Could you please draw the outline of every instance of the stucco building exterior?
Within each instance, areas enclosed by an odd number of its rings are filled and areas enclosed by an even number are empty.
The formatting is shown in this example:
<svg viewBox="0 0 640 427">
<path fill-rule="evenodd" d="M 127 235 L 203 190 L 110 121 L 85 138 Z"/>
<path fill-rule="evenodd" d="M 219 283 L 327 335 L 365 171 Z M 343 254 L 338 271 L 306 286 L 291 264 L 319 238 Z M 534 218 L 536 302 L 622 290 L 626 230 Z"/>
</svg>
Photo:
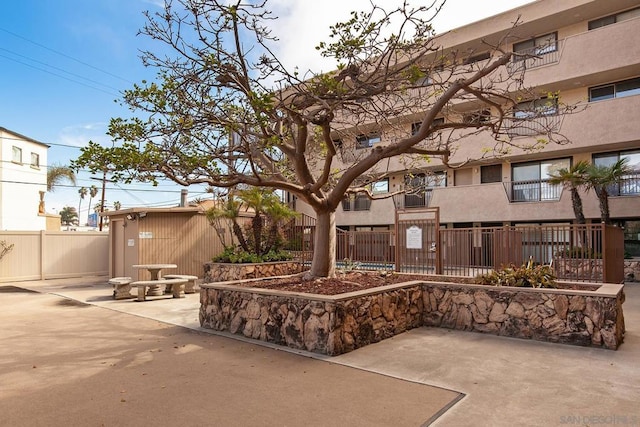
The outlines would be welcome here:
<svg viewBox="0 0 640 427">
<path fill-rule="evenodd" d="M 47 173 L 46 169 L 48 145 L 2 127 L 0 127 L 0 230 L 11 230 L 30 231 L 47 229 L 47 217 L 44 210 L 44 195 L 47 189 Z"/>
<path fill-rule="evenodd" d="M 490 61 L 486 41 L 505 39 L 501 48 L 527 56 L 522 58 L 515 55 L 508 67 L 526 67 L 524 84 L 545 93 L 558 93 L 562 103 L 576 105 L 581 112 L 568 115 L 557 114 L 557 107 L 547 105 L 547 119 L 570 143 L 549 145 L 539 152 L 514 151 L 501 158 L 492 157 L 455 167 L 470 158 L 478 158 L 480 147 L 492 146 L 492 135 L 487 131 L 469 136 L 460 146 L 447 167 L 437 161 L 425 162 L 411 171 L 391 161 L 389 178 L 374 184 L 374 192 L 382 193 L 399 191 L 409 176 L 425 174 L 429 187 L 418 195 L 404 195 L 378 200 L 357 197 L 344 201 L 336 213 L 336 225 L 343 230 L 393 230 L 396 207 L 405 208 L 439 207 L 441 226 L 449 228 L 530 224 L 569 224 L 575 221 L 569 190 L 548 184 L 549 174 L 582 160 L 607 166 L 624 157 L 635 171 L 610 193 L 611 216 L 615 223 L 624 227 L 627 247 L 640 253 L 640 62 L 640 6 L 636 0 L 539 0 L 451 31 L 440 36 L 443 51 L 473 52 L 475 60 Z M 392 138 L 381 128 L 361 140 L 350 141 L 355 150 L 372 148 Z M 582 191 L 584 212 L 588 222 L 600 222 L 600 211 L 595 193 Z M 531 128 L 525 132 L 508 135 L 518 145 L 533 143 L 540 136 Z M 408 135 L 416 125 L 408 116 L 404 125 Z M 313 216 L 313 212 L 297 200 L 296 209 Z M 470 102 L 468 109 L 469 117 L 482 116 Z M 539 100 L 527 99 L 527 103 L 533 105 Z M 521 23 L 513 29 L 513 23 L 519 18 Z M 458 110 L 465 111 L 465 105 L 458 105 Z M 516 107 L 513 112 L 516 117 L 520 113 Z"/>
</svg>

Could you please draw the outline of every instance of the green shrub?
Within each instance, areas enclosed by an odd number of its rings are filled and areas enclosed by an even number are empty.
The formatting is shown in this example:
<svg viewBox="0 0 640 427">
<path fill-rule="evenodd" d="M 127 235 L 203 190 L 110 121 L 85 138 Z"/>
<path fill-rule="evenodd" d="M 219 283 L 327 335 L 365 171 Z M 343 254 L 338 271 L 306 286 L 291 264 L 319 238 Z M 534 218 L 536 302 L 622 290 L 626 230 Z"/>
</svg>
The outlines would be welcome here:
<svg viewBox="0 0 640 427">
<path fill-rule="evenodd" d="M 290 260 L 293 258 L 291 253 L 282 250 L 278 251 L 272 250 L 263 255 L 256 255 L 258 254 L 248 252 L 240 248 L 234 247 L 226 247 L 222 253 L 212 259 L 213 262 L 232 263 L 250 263 L 273 262 Z"/>
<path fill-rule="evenodd" d="M 517 267 L 513 264 L 508 267 L 503 267 L 502 269 L 493 271 L 491 273 L 480 275 L 476 278 L 476 283 L 484 285 L 497 286 L 527 287 L 534 288 L 557 288 L 556 278 L 552 271 L 551 267 L 547 265 L 534 265 L 531 259 L 527 264 Z"/>
<path fill-rule="evenodd" d="M 602 259 L 602 254 L 593 250 L 592 248 L 572 247 L 567 247 L 567 248 L 560 250 L 556 253 L 556 256 L 564 258 L 577 259 Z"/>
</svg>

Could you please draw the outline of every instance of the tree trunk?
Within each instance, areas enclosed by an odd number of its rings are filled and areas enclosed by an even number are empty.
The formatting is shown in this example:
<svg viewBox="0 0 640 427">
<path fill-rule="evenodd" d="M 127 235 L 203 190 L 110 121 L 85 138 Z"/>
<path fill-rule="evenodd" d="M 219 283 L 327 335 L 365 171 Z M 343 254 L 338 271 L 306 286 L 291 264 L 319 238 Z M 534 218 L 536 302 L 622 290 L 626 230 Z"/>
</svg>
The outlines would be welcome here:
<svg viewBox="0 0 640 427">
<path fill-rule="evenodd" d="M 249 248 L 244 236 L 242 229 L 238 223 L 237 222 L 235 218 L 232 218 L 232 227 L 234 234 L 236 237 L 240 246 L 247 252 L 250 252 L 250 248 Z"/>
<path fill-rule="evenodd" d="M 611 222 L 610 218 L 610 214 L 608 202 L 608 193 L 605 188 L 596 189 L 596 193 L 599 201 L 599 205 L 601 214 L 601 221 L 605 224 L 609 225 Z"/>
<path fill-rule="evenodd" d="M 305 275 L 308 277 L 335 277 L 335 271 L 336 241 L 335 212 L 316 212 L 317 216 L 315 237 L 312 262 L 310 271 Z"/>
<path fill-rule="evenodd" d="M 571 193 L 572 205 L 574 212 L 575 217 L 578 224 L 585 224 L 586 220 L 583 211 L 583 206 L 582 201 L 577 188 L 571 188 L 570 193 Z"/>
</svg>

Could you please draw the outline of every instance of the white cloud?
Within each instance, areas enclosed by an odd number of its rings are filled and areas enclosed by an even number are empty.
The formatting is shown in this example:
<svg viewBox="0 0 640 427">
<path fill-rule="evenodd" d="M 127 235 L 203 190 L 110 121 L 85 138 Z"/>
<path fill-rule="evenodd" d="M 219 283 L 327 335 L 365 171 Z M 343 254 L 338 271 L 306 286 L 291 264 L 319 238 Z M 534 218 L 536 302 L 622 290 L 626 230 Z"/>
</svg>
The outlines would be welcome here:
<svg viewBox="0 0 640 427">
<path fill-rule="evenodd" d="M 311 69 L 316 72 L 333 70 L 336 65 L 321 57 L 315 47 L 321 41 L 327 41 L 331 25 L 349 19 L 351 10 L 366 11 L 371 9 L 371 0 L 325 0 L 319 1 L 297 0 L 270 0 L 266 6 L 279 18 L 272 23 L 273 33 L 280 39 L 276 47 L 276 54 L 289 69 L 298 66 L 301 72 Z M 534 0 L 494 0 L 488 1 L 466 0 L 448 0 L 441 12 L 434 20 L 434 28 L 441 33 L 528 3 Z M 399 0 L 376 0 L 374 4 L 388 10 L 395 8 L 399 5 Z M 427 2 L 413 2 L 417 5 L 432 2 L 428 0 Z"/>
<path fill-rule="evenodd" d="M 161 9 L 164 9 L 164 0 L 142 0 L 142 3 L 145 3 L 150 4 L 157 7 Z"/>
<path fill-rule="evenodd" d="M 99 122 L 94 122 L 64 127 L 58 136 L 58 143 L 78 147 L 85 147 L 90 140 L 97 143 L 105 144 L 111 141 L 110 137 L 106 135 L 107 127 L 107 123 Z"/>
</svg>

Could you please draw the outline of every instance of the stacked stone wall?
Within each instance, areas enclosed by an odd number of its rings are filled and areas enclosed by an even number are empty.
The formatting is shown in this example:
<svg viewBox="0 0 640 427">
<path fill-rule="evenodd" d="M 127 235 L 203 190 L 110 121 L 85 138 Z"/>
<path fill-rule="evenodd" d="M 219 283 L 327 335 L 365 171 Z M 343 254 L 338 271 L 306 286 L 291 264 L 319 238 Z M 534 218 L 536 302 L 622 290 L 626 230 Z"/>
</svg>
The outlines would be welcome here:
<svg viewBox="0 0 640 427">
<path fill-rule="evenodd" d="M 616 349 L 622 341 L 625 330 L 622 312 L 623 294 L 616 298 L 607 298 L 595 295 L 591 296 L 538 292 L 509 289 L 490 290 L 474 287 L 456 287 L 440 285 L 424 285 L 423 297 L 425 310 L 424 325 L 429 326 L 488 333 L 505 336 L 571 344 Z"/>
<path fill-rule="evenodd" d="M 624 261 L 624 269 L 625 281 L 632 282 L 640 282 L 640 259 L 629 259 Z"/>
<path fill-rule="evenodd" d="M 288 261 L 286 262 L 276 262 L 254 263 L 241 264 L 227 263 L 208 263 L 204 264 L 204 283 L 221 282 L 266 277 L 280 276 L 294 274 L 303 271 L 303 266 L 298 262 Z"/>
<path fill-rule="evenodd" d="M 342 354 L 420 326 L 439 327 L 545 341 L 615 349 L 622 343 L 625 331 L 622 304 L 624 300 L 624 292 L 600 294 L 596 291 L 501 288 L 473 285 L 457 285 L 449 283 L 413 282 L 335 296 L 311 296 L 271 290 L 248 290 L 227 284 L 203 284 L 201 293 L 200 323 L 204 327 L 303 350 L 330 355 Z M 568 283 L 569 287 L 584 289 L 586 285 Z"/>
<path fill-rule="evenodd" d="M 263 294 L 229 289 L 202 289 L 201 296 L 200 323 L 204 327 L 303 350 L 331 355 L 338 355 L 382 340 L 422 325 L 422 291 L 419 285 L 343 300 L 316 300 L 292 296 Z"/>
</svg>

